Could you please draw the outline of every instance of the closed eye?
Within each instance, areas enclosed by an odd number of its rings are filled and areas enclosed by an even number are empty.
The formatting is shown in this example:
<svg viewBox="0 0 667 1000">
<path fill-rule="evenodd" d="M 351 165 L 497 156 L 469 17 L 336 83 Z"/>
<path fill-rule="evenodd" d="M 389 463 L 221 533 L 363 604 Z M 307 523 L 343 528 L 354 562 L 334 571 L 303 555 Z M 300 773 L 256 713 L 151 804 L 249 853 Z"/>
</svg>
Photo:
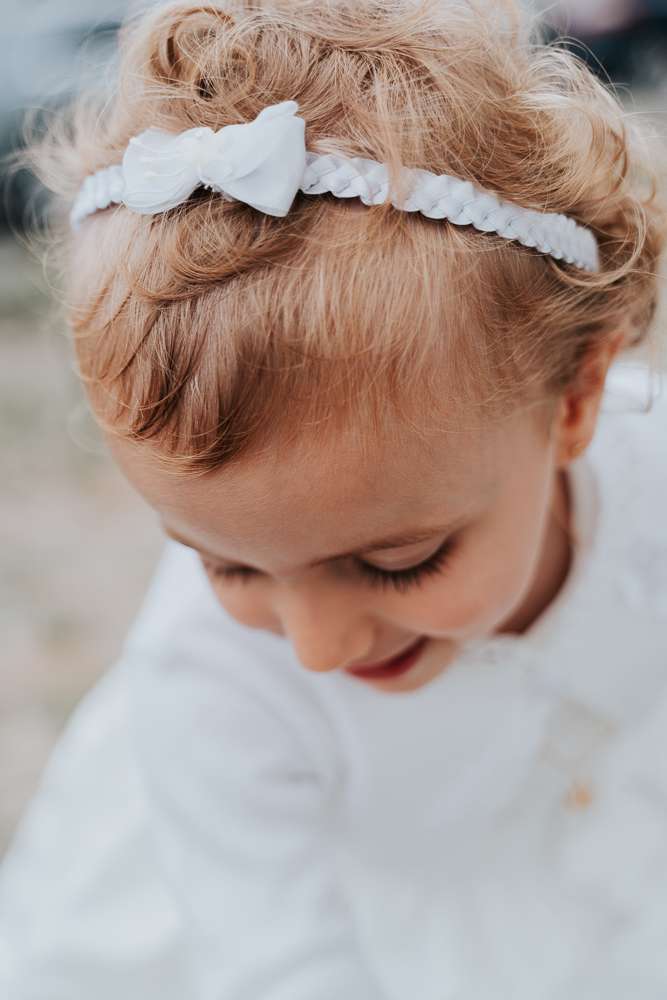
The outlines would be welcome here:
<svg viewBox="0 0 667 1000">
<path fill-rule="evenodd" d="M 414 566 L 395 571 L 385 570 L 360 560 L 355 561 L 356 570 L 374 587 L 386 588 L 390 586 L 400 592 L 405 592 L 413 588 L 421 586 L 429 576 L 440 575 L 448 565 L 457 544 L 456 536 L 450 536 L 429 558 Z M 213 565 L 202 556 L 204 566 L 211 578 L 248 583 L 252 579 L 263 575 L 257 571 L 246 567 L 233 567 L 225 568 Z"/>
</svg>

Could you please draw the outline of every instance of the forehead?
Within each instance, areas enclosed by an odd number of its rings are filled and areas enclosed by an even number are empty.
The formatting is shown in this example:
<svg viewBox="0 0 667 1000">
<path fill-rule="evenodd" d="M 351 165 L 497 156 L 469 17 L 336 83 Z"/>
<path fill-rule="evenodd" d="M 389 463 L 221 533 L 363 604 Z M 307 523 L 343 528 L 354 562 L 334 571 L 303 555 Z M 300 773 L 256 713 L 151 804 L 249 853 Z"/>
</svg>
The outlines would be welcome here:
<svg viewBox="0 0 667 1000">
<path fill-rule="evenodd" d="M 164 470 L 147 447 L 119 440 L 108 440 L 112 452 L 132 484 L 159 513 L 165 525 L 203 549 L 243 563 L 272 558 L 283 567 L 316 558 L 323 552 L 351 549 L 369 539 L 440 521 L 456 520 L 489 497 L 497 487 L 505 463 L 516 462 L 527 443 L 517 427 L 453 428 L 434 434 L 392 430 L 369 446 L 360 447 L 358 435 L 342 432 L 336 436 L 320 437 L 314 430 L 286 448 L 276 442 L 238 464 L 217 470 L 202 477 L 182 478 Z"/>
</svg>

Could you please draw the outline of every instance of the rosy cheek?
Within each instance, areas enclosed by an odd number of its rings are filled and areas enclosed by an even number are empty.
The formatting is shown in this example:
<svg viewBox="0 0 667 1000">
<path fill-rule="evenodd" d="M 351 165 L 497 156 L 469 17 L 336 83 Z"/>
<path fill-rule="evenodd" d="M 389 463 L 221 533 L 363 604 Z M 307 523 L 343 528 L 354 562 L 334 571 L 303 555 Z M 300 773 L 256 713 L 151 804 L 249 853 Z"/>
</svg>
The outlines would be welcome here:
<svg viewBox="0 0 667 1000">
<path fill-rule="evenodd" d="M 474 624 L 482 631 L 493 629 L 516 608 L 523 596 L 529 581 L 529 563 L 517 557 L 513 562 L 508 561 L 496 567 L 494 572 L 486 577 L 480 584 L 478 591 L 478 600 L 471 603 Z"/>
<path fill-rule="evenodd" d="M 452 591 L 451 598 L 440 612 L 444 630 L 448 633 L 465 635 L 487 616 L 489 607 L 489 595 L 486 590 L 473 587 L 467 587 Z"/>
<path fill-rule="evenodd" d="M 507 563 L 491 567 L 485 562 L 478 565 L 468 565 L 465 569 L 461 568 L 456 578 L 433 590 L 419 608 L 422 630 L 435 633 L 439 631 L 448 636 L 458 635 L 463 637 L 495 627 L 498 622 L 518 601 L 525 585 L 525 575 L 521 565 Z"/>
<path fill-rule="evenodd" d="M 463 587 L 457 582 L 444 580 L 440 582 L 434 582 L 426 589 L 414 595 L 409 602 L 396 603 L 394 617 L 402 622 L 405 627 L 416 633 L 421 632 L 435 636 L 439 634 L 444 638 L 460 632 L 465 635 L 469 623 L 474 622 L 484 604 L 485 598 L 476 587 Z"/>
</svg>

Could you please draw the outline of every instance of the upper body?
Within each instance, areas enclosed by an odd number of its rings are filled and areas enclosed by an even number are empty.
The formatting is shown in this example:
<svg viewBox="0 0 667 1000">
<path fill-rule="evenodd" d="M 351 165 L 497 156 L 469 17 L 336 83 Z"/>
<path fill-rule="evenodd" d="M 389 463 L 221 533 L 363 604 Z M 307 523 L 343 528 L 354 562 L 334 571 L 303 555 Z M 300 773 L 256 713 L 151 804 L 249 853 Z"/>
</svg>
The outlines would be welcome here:
<svg viewBox="0 0 667 1000">
<path fill-rule="evenodd" d="M 667 714 L 667 526 L 661 516 L 667 497 L 665 380 L 654 382 L 652 410 L 641 412 L 652 391 L 648 374 L 618 370 L 611 375 L 598 431 L 589 452 L 570 467 L 578 547 L 569 575 L 556 599 L 526 632 L 470 644 L 431 685 L 390 696 L 341 671 L 320 675 L 303 670 L 286 639 L 240 627 L 219 607 L 195 553 L 169 541 L 143 606 L 127 638 L 121 662 L 82 707 L 4 867 L 2 941 L 15 968 L 12 1000 L 82 996 L 103 979 L 129 997 L 184 995 L 261 1000 L 338 997 L 513 998 L 659 997 L 667 986 L 664 931 L 667 902 L 667 776 L 664 737 Z M 56 868 L 72 864 L 72 876 L 58 882 Z M 118 913 L 135 915 L 119 925 Z"/>
</svg>

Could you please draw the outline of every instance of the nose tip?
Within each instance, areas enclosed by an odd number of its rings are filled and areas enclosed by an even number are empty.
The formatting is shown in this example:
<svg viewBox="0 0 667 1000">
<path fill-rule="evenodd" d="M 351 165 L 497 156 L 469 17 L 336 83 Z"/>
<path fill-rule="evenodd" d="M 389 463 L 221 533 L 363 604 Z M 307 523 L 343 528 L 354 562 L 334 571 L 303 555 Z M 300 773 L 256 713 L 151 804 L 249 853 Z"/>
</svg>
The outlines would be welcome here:
<svg viewBox="0 0 667 1000">
<path fill-rule="evenodd" d="M 351 649 L 346 652 L 341 651 L 338 656 L 329 648 L 325 648 L 318 652 L 311 652 L 307 654 L 299 650 L 295 644 L 294 648 L 300 663 L 305 670 L 316 673 L 326 673 L 343 669 L 349 665 L 360 661 L 371 646 L 364 644 L 364 651 L 359 650 L 355 652 Z"/>
<path fill-rule="evenodd" d="M 315 667 L 308 664 L 301 664 L 306 671 L 318 674 L 323 674 L 331 672 L 333 668 L 329 668 Z"/>
<path fill-rule="evenodd" d="M 321 660 L 319 663 L 311 659 L 309 663 L 301 656 L 299 656 L 299 660 L 303 668 L 309 672 L 322 673 L 322 674 L 331 672 L 340 668 L 342 664 L 332 662 L 330 657 Z"/>
<path fill-rule="evenodd" d="M 338 670 L 356 662 L 362 662 L 370 656 L 370 652 L 376 645 L 375 625 L 357 605 L 351 608 L 349 595 L 342 602 L 339 590 L 328 591 L 322 588 L 298 589 L 285 587 L 281 594 L 282 603 L 279 609 L 282 634 L 289 639 L 296 658 L 304 669 L 314 673 L 323 674 Z M 330 602 L 325 610 L 320 603 L 328 597 Z"/>
</svg>

